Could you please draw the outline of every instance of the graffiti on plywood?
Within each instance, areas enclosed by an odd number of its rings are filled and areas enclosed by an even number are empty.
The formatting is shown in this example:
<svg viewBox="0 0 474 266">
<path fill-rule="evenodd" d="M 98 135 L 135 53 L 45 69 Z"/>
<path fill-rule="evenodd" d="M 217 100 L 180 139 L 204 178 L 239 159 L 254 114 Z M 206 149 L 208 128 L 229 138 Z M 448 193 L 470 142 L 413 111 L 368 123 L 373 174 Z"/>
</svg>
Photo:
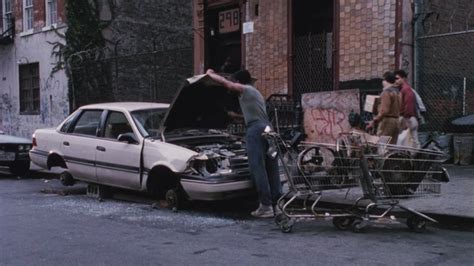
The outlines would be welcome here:
<svg viewBox="0 0 474 266">
<path fill-rule="evenodd" d="M 347 118 L 352 110 L 358 113 L 360 112 L 359 93 L 359 89 L 353 90 L 346 90 L 310 93 L 302 94 L 302 104 L 304 115 L 304 129 L 307 136 L 307 141 L 327 143 L 334 143 L 340 133 L 349 132 L 351 128 Z"/>
</svg>

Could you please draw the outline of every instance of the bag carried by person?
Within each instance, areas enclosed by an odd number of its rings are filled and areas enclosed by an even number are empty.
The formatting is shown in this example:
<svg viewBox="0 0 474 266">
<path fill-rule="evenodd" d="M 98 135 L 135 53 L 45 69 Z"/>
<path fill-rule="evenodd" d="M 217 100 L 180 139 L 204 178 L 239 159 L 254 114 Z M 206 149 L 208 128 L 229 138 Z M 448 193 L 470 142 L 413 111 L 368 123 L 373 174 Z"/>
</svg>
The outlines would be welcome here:
<svg viewBox="0 0 474 266">
<path fill-rule="evenodd" d="M 422 99 L 418 93 L 413 89 L 411 90 L 414 92 L 416 101 L 416 111 L 419 124 L 420 125 L 425 124 L 426 122 L 423 114 L 427 112 L 426 106 L 424 104 Z"/>
</svg>

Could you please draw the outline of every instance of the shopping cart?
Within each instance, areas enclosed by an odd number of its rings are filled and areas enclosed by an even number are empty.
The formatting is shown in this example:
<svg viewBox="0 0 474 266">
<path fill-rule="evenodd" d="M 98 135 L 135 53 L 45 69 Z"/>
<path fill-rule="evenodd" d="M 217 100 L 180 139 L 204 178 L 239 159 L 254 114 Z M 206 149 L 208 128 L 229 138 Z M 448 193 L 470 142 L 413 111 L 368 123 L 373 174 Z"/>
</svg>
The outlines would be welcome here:
<svg viewBox="0 0 474 266">
<path fill-rule="evenodd" d="M 434 149 L 413 149 L 388 144 L 390 139 L 386 137 L 376 137 L 363 132 L 354 131 L 348 134 L 341 134 L 335 144 L 307 142 L 302 142 L 297 150 L 291 147 L 274 132 L 263 133 L 273 148 L 278 151 L 283 169 L 288 181 L 288 190 L 279 200 L 277 206 L 282 212 L 275 217 L 275 222 L 283 232 L 291 232 L 295 221 L 303 219 L 332 218 L 333 225 L 340 230 L 352 229 L 360 233 L 371 221 L 386 222 L 398 222 L 392 212 L 399 208 L 410 214 L 406 222 L 409 228 L 418 231 L 423 231 L 426 227 L 426 221 L 437 222 L 433 218 L 400 204 L 399 198 L 417 197 L 440 194 L 440 183 L 449 180 L 447 172 L 440 164 L 445 161 L 445 156 L 441 151 Z M 353 187 L 360 187 L 362 194 L 350 208 L 337 210 L 320 208 L 318 204 L 322 197 L 323 192 L 332 189 L 346 189 L 345 198 Z M 365 200 L 369 202 L 364 205 Z"/>
<path fill-rule="evenodd" d="M 360 167 L 360 176 L 359 181 L 363 195 L 355 201 L 352 210 L 354 215 L 337 219 L 336 224 L 350 225 L 354 231 L 362 231 L 371 221 L 377 221 L 394 223 L 399 221 L 392 214 L 395 209 L 400 209 L 409 213 L 406 223 L 409 228 L 415 231 L 425 231 L 427 221 L 436 223 L 436 220 L 415 210 L 400 204 L 400 199 L 405 199 L 415 197 L 435 196 L 441 193 L 441 182 L 449 182 L 449 176 L 446 170 L 441 165 L 446 159 L 445 153 L 434 148 L 417 149 L 388 144 L 389 139 L 373 136 L 363 133 L 353 133 L 343 134 L 338 140 L 336 149 L 349 158 L 353 158 Z M 366 204 L 359 204 L 365 200 L 369 202 Z M 337 227 L 341 229 L 347 229 L 344 227 Z"/>
<path fill-rule="evenodd" d="M 355 221 L 353 213 L 342 210 L 326 209 L 318 207 L 323 191 L 331 189 L 348 189 L 358 185 L 358 177 L 360 174 L 360 168 L 358 164 L 355 164 L 353 158 L 348 158 L 342 155 L 342 151 L 336 151 L 336 145 L 320 143 L 301 143 L 297 148 L 293 147 L 287 142 L 282 139 L 279 134 L 272 132 L 265 132 L 264 135 L 270 143 L 270 149 L 278 152 L 283 170 L 288 182 L 288 191 L 278 200 L 277 207 L 282 212 L 275 217 L 275 222 L 283 232 L 290 232 L 295 222 L 302 219 L 337 218 L 335 221 Z"/>
</svg>

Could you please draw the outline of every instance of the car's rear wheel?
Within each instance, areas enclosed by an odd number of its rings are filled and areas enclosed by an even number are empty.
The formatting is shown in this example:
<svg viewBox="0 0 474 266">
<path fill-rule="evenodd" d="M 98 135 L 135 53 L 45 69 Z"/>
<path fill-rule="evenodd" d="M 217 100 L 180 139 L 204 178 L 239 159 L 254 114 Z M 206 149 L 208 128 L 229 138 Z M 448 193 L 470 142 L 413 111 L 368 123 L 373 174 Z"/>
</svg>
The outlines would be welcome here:
<svg viewBox="0 0 474 266">
<path fill-rule="evenodd" d="M 13 175 L 18 176 L 24 176 L 29 171 L 30 163 L 29 161 L 23 161 L 19 162 L 15 162 L 9 166 L 10 171 Z"/>
<path fill-rule="evenodd" d="M 73 177 L 68 171 L 65 171 L 60 174 L 59 179 L 62 184 L 62 185 L 67 186 L 71 186 L 75 184 L 75 181 Z"/>
</svg>

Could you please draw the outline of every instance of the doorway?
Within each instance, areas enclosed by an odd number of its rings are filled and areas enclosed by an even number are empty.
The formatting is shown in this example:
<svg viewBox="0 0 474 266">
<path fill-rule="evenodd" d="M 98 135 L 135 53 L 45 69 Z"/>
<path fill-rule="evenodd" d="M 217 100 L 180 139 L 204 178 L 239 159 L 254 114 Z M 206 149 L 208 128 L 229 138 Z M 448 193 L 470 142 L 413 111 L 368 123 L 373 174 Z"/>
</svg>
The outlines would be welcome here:
<svg viewBox="0 0 474 266">
<path fill-rule="evenodd" d="M 303 93 L 333 90 L 334 50 L 333 34 L 334 30 L 334 7 L 336 1 L 328 0 L 312 1 L 314 0 L 293 0 L 291 8 L 292 36 L 292 52 L 293 56 L 292 67 L 292 94 L 295 99 L 300 100 Z"/>
<path fill-rule="evenodd" d="M 233 73 L 241 68 L 241 31 L 240 27 L 241 23 L 241 9 L 237 4 L 229 6 L 211 9 L 206 12 L 206 23 L 207 27 L 206 34 L 206 65 L 217 72 L 224 73 Z"/>
</svg>

